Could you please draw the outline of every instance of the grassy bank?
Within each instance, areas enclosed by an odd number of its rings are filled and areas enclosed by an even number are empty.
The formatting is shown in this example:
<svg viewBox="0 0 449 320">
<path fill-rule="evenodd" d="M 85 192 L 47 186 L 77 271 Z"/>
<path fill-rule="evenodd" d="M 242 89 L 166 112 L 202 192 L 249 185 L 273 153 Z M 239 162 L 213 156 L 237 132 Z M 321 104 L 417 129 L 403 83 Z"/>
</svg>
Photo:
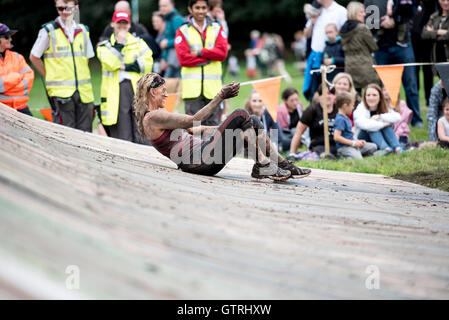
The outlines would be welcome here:
<svg viewBox="0 0 449 320">
<path fill-rule="evenodd" d="M 361 160 L 340 159 L 336 160 L 306 161 L 297 162 L 298 165 L 313 168 L 329 170 L 343 171 L 365 173 L 380 174 L 438 189 L 449 191 L 449 150 L 436 147 L 428 147 L 417 150 L 408 151 L 401 154 L 393 154 L 382 157 L 368 157 Z"/>
</svg>

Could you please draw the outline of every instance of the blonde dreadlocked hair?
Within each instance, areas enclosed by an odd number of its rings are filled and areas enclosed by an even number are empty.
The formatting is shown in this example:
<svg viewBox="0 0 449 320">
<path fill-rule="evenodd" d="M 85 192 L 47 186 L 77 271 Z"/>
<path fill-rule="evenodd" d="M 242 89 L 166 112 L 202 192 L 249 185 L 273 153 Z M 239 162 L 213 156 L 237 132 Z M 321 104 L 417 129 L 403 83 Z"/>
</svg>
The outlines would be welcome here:
<svg viewBox="0 0 449 320">
<path fill-rule="evenodd" d="M 143 119 L 148 108 L 148 100 L 147 96 L 148 90 L 155 77 L 160 76 L 156 73 L 147 73 L 140 78 L 137 83 L 136 94 L 135 92 L 133 107 L 138 127 L 138 130 L 143 139 L 146 139 L 144 130 L 143 125 Z"/>
</svg>

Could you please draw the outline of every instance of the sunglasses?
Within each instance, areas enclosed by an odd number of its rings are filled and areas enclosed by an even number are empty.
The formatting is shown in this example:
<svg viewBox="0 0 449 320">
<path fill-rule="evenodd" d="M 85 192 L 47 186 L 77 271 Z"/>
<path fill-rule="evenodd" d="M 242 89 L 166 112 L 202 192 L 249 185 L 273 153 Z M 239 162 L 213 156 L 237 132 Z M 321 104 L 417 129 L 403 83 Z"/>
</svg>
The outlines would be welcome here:
<svg viewBox="0 0 449 320">
<path fill-rule="evenodd" d="M 163 78 L 160 76 L 156 76 L 151 83 L 147 90 L 148 93 L 151 88 L 157 88 L 164 84 L 165 82 L 164 78 Z"/>
<path fill-rule="evenodd" d="M 71 12 L 69 11 L 71 11 L 76 7 L 74 6 L 70 6 L 62 7 L 64 6 L 59 6 L 55 8 L 59 11 Z"/>
<path fill-rule="evenodd" d="M 4 35 L 0 36 L 0 38 L 2 38 L 8 40 L 12 39 L 12 36 L 10 35 Z"/>
</svg>

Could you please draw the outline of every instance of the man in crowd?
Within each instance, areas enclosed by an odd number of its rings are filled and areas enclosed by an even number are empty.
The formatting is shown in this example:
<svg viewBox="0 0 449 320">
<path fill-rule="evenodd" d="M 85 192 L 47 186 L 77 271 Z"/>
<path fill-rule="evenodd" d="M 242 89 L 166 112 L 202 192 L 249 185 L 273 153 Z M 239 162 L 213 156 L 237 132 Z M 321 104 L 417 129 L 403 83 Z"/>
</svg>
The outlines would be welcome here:
<svg viewBox="0 0 449 320">
<path fill-rule="evenodd" d="M 95 56 L 89 36 L 88 28 L 81 24 L 76 23 L 73 18 L 76 10 L 79 10 L 78 0 L 56 0 L 55 4 L 59 15 L 54 21 L 44 24 L 39 32 L 38 37 L 30 53 L 30 59 L 36 69 L 45 79 L 45 84 L 48 96 L 51 101 L 53 122 L 88 132 L 92 132 L 93 110 L 93 104 L 94 98 L 88 60 Z M 40 60 L 43 55 L 44 61 Z"/>
<path fill-rule="evenodd" d="M 321 4 L 321 11 L 319 16 L 308 20 L 304 33 L 307 38 L 311 37 L 311 47 L 312 51 L 308 57 L 307 62 L 304 80 L 303 92 L 306 98 L 310 101 L 321 82 L 321 77 L 320 73 L 315 73 L 311 76 L 310 71 L 313 69 L 319 69 L 321 65 L 326 40 L 325 27 L 330 24 L 335 24 L 338 30 L 340 29 L 347 19 L 347 12 L 345 8 L 333 0 L 318 0 L 318 3 Z"/>
<path fill-rule="evenodd" d="M 207 14 L 208 10 L 208 2 L 205 0 L 189 0 L 188 5 L 188 9 L 191 15 L 187 18 L 187 22 L 180 27 L 176 34 L 175 46 L 178 58 L 182 68 L 182 96 L 184 100 L 186 114 L 192 115 L 210 102 L 216 95 L 222 87 L 222 62 L 226 59 L 228 47 L 228 42 L 227 35 L 220 24 L 213 22 Z M 220 123 L 221 115 L 223 108 L 216 108 L 211 116 L 204 121 L 203 125 L 217 126 Z"/>
<path fill-rule="evenodd" d="M 382 31 L 378 36 L 377 44 L 379 49 L 375 54 L 376 64 L 381 65 L 395 64 L 414 63 L 415 59 L 414 53 L 410 39 L 410 33 L 407 25 L 407 31 L 402 42 L 397 42 L 398 36 L 398 30 L 397 25 L 393 17 L 387 15 L 387 4 L 388 0 L 365 0 L 364 4 L 367 9 L 370 6 L 376 6 L 379 10 L 380 21 L 373 21 L 374 25 L 379 24 Z M 406 66 L 403 72 L 402 81 L 405 91 L 407 104 L 413 112 L 413 117 L 411 123 L 414 126 L 423 127 L 423 122 L 420 115 L 419 100 L 419 96 L 417 83 L 416 70 L 416 66 Z M 376 17 L 368 15 L 369 20 Z M 371 32 L 376 33 L 375 28 Z"/>
<path fill-rule="evenodd" d="M 145 35 L 148 35 L 149 33 L 145 26 L 139 23 L 130 22 L 132 23 L 131 24 L 129 32 L 135 37 L 141 37 Z M 131 17 L 132 13 L 130 5 L 128 1 L 125 1 L 121 0 L 116 3 L 114 7 L 114 12 L 120 11 L 124 11 L 129 13 Z M 105 40 L 109 40 L 114 31 L 110 24 L 105 27 L 105 28 L 100 38 L 99 42 L 101 42 Z"/>
<path fill-rule="evenodd" d="M 9 29 L 5 24 L 0 23 L 0 102 L 20 112 L 30 115 L 32 115 L 27 105 L 29 99 L 28 95 L 32 87 L 34 79 L 34 72 L 27 64 L 23 56 L 18 53 L 11 51 L 12 45 L 12 36 L 18 31 Z"/>
<path fill-rule="evenodd" d="M 222 7 L 224 1 L 220 0 L 208 0 L 209 6 L 209 11 L 208 15 L 215 21 L 219 23 L 223 28 L 226 34 L 229 36 L 229 28 L 227 22 L 226 23 L 225 13 Z"/>
<path fill-rule="evenodd" d="M 151 50 L 142 39 L 134 37 L 129 31 L 131 26 L 130 15 L 127 11 L 116 11 L 113 15 L 111 26 L 114 31 L 110 39 L 99 43 L 97 50 L 97 55 L 102 65 L 101 108 L 101 121 L 109 136 L 116 138 L 138 143 L 142 142 L 137 127 L 133 107 L 134 94 L 137 82 L 143 74 L 151 72 L 153 61 Z"/>
<path fill-rule="evenodd" d="M 164 20 L 166 24 L 165 31 L 165 38 L 160 42 L 160 47 L 163 51 L 161 61 L 161 70 L 165 72 L 165 78 L 179 78 L 180 76 L 181 67 L 176 54 L 174 40 L 175 42 L 175 36 L 178 28 L 184 23 L 184 19 L 179 14 L 175 8 L 174 0 L 159 0 L 159 8 L 160 12 L 164 15 Z"/>
</svg>

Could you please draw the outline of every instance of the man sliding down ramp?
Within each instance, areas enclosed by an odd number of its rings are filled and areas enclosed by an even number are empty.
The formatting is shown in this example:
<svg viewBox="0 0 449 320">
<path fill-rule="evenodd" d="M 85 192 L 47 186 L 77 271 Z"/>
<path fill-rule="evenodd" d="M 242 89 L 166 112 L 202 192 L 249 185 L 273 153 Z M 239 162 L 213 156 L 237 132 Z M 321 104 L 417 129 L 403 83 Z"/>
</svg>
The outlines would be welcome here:
<svg viewBox="0 0 449 320">
<path fill-rule="evenodd" d="M 167 94 L 165 80 L 156 73 L 147 73 L 138 81 L 134 104 L 135 112 L 139 131 L 143 138 L 150 140 L 151 144 L 162 154 L 176 163 L 180 169 L 186 172 L 211 176 L 216 174 L 244 147 L 248 150 L 248 154 L 255 160 L 251 175 L 253 178 L 260 179 L 268 178 L 277 181 L 284 181 L 291 177 L 303 178 L 309 175 L 311 170 L 298 168 L 291 162 L 282 158 L 277 152 L 267 135 L 259 119 L 248 114 L 246 110 L 238 109 L 231 114 L 220 126 L 194 126 L 205 120 L 213 113 L 223 100 L 238 96 L 240 84 L 232 83 L 224 86 L 214 99 L 193 115 L 171 114 L 163 108 Z"/>
</svg>

